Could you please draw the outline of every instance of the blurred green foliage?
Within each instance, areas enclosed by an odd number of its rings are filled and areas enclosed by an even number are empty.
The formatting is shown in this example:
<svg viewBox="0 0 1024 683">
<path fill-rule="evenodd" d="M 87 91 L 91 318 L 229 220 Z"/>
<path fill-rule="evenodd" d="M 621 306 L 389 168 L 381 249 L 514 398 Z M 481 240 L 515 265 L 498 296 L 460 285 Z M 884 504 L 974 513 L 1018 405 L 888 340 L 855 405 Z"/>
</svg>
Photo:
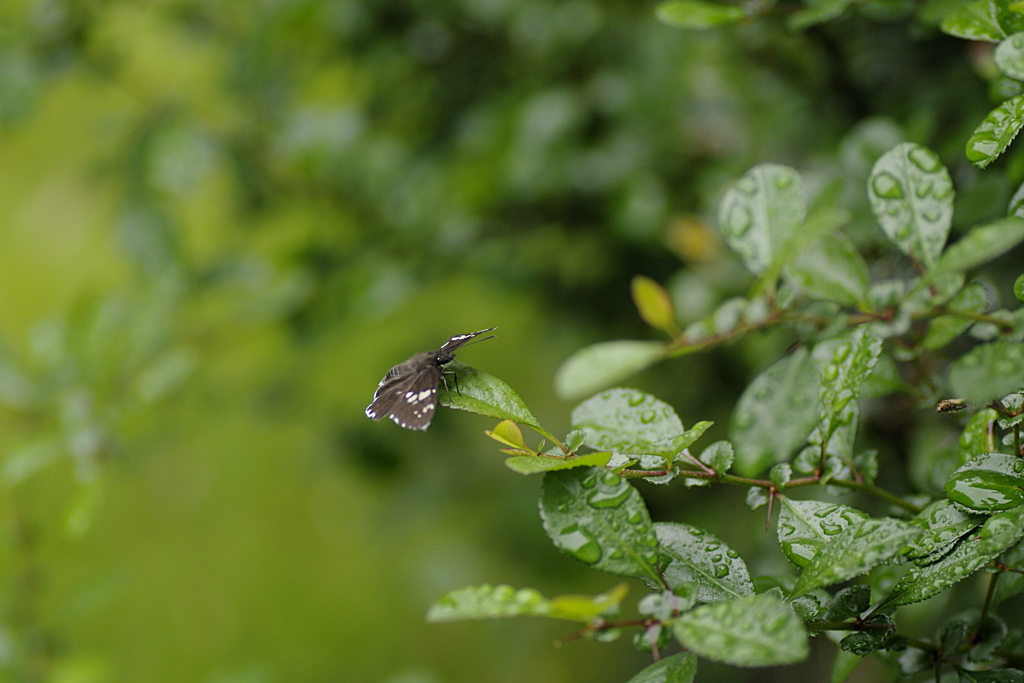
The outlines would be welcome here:
<svg viewBox="0 0 1024 683">
<path fill-rule="evenodd" d="M 507 624 L 426 626 L 422 617 L 434 597 L 456 586 L 495 580 L 558 592 L 592 579 L 548 546 L 535 514 L 536 483 L 506 474 L 480 433 L 488 422 L 444 410 L 426 435 L 368 422 L 361 413 L 385 368 L 456 333 L 499 325 L 499 340 L 465 351 L 468 361 L 514 383 L 544 422 L 568 424 L 567 407 L 551 394 L 553 368 L 575 348 L 610 335 L 648 335 L 631 305 L 629 281 L 640 272 L 670 284 L 681 322 L 694 321 L 749 284 L 709 226 L 724 187 L 759 160 L 846 170 L 864 177 L 874 156 L 904 136 L 937 148 L 959 185 L 957 220 L 976 222 L 1005 206 L 1007 180 L 980 178 L 961 156 L 962 140 L 986 112 L 986 83 L 974 73 L 964 44 L 898 12 L 793 34 L 771 20 L 714 33 L 681 33 L 656 21 L 652 6 L 613 0 L 268 0 L 252 3 L 233 0 L 6 0 L 0 4 L 0 480 L 0 672 L 10 681 L 204 681 L 210 683 L 327 680 L 433 683 L 468 680 L 553 682 L 625 679 L 643 658 L 581 642 L 554 652 L 557 632 Z M 792 339 L 768 335 L 637 380 L 676 406 L 689 422 L 725 418 L 743 385 Z M 729 506 L 695 490 L 692 500 L 709 520 Z M 649 504 L 668 513 L 681 503 L 654 495 Z M 739 537 L 732 547 L 756 547 L 762 540 Z"/>
</svg>

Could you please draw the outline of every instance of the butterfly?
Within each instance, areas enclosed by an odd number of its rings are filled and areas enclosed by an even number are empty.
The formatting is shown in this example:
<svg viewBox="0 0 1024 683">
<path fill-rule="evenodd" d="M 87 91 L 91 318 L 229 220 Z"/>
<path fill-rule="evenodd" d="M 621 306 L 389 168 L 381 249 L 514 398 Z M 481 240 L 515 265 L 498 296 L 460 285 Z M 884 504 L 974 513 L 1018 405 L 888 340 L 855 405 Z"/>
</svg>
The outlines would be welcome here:
<svg viewBox="0 0 1024 683">
<path fill-rule="evenodd" d="M 478 336 L 497 328 L 493 327 L 477 332 L 452 336 L 437 350 L 418 353 L 408 360 L 391 368 L 380 382 L 371 403 L 365 410 L 366 416 L 377 421 L 386 416 L 403 428 L 417 430 L 428 429 L 436 409 L 439 382 L 444 379 L 443 366 L 454 360 L 454 352 Z M 495 337 L 492 335 L 478 341 L 482 341 Z"/>
</svg>

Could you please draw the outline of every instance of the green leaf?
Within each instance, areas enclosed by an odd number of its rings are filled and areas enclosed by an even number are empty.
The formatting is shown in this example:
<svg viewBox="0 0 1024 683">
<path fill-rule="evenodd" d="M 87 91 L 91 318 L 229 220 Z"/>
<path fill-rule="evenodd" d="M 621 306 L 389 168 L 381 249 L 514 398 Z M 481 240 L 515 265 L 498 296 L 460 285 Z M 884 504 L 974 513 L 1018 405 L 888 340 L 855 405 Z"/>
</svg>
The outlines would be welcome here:
<svg viewBox="0 0 1024 683">
<path fill-rule="evenodd" d="M 966 145 L 966 158 L 978 168 L 985 168 L 1001 154 L 1008 147 L 1024 124 L 1024 96 L 1016 96 L 1000 104 L 990 112 L 969 138 Z"/>
<path fill-rule="evenodd" d="M 606 592 L 595 596 L 587 595 L 571 594 L 556 596 L 550 599 L 551 607 L 548 616 L 587 623 L 601 615 L 617 613 L 620 604 L 628 593 L 628 586 L 623 582 Z"/>
<path fill-rule="evenodd" d="M 712 534 L 700 528 L 681 523 L 655 523 L 654 528 L 663 551 L 671 560 L 662 572 L 669 586 L 673 589 L 685 583 L 692 583 L 697 585 L 697 601 L 707 603 L 731 600 L 753 594 L 754 590 L 746 565 L 738 554 Z M 661 584 L 648 581 L 653 588 Z"/>
<path fill-rule="evenodd" d="M 998 415 L 994 409 L 985 408 L 974 415 L 968 422 L 961 434 L 958 445 L 958 453 L 961 465 L 972 458 L 983 453 L 995 451 L 994 435 L 989 432 L 989 423 L 997 419 Z"/>
<path fill-rule="evenodd" d="M 941 30 L 948 34 L 969 40 L 993 42 L 999 42 L 1007 35 L 999 23 L 995 2 L 991 0 L 976 0 L 963 6 L 946 16 L 941 23 Z"/>
<path fill-rule="evenodd" d="M 948 172 L 934 152 L 920 145 L 908 142 L 900 144 L 880 157 L 875 163 L 868 180 L 868 196 L 875 216 L 889 240 L 928 269 L 934 267 L 947 239 L 953 212 L 953 186 Z"/>
<path fill-rule="evenodd" d="M 531 450 L 526 446 L 520 427 L 512 420 L 503 420 L 497 424 L 494 430 L 485 430 L 485 435 L 509 447 L 503 452 L 511 452 L 521 451 L 528 454 Z"/>
<path fill-rule="evenodd" d="M 926 531 L 908 545 L 907 558 L 918 560 L 940 552 L 958 541 L 965 535 L 981 525 L 987 518 L 983 515 L 969 513 L 948 500 L 941 500 L 931 503 L 910 522 Z"/>
<path fill-rule="evenodd" d="M 845 426 L 855 429 L 855 422 L 859 414 L 856 403 L 861 389 L 879 357 L 882 346 L 881 340 L 871 334 L 865 326 L 861 326 L 845 338 L 833 349 L 830 360 L 821 370 L 818 406 L 818 426 L 809 439 L 814 444 L 827 444 L 840 427 Z"/>
<path fill-rule="evenodd" d="M 805 568 L 792 592 L 792 597 L 798 597 L 818 588 L 841 582 L 864 573 L 892 557 L 902 548 L 922 533 L 920 528 L 892 518 L 862 520 L 851 525 L 824 544 Z"/>
<path fill-rule="evenodd" d="M 452 392 L 440 391 L 440 404 L 449 407 L 503 420 L 507 419 L 536 428 L 541 428 L 540 424 L 517 393 L 508 385 L 498 378 L 454 360 L 445 367 L 447 372 L 455 372 L 458 384 L 458 391 L 453 390 L 455 383 L 451 381 Z"/>
<path fill-rule="evenodd" d="M 1024 302 L 1024 274 L 1021 274 L 1015 281 L 1013 288 L 1014 294 L 1018 301 Z"/>
<path fill-rule="evenodd" d="M 790 18 L 788 25 L 791 30 L 802 30 L 811 26 L 826 22 L 838 17 L 851 5 L 852 0 L 808 0 L 806 8 L 798 11 Z"/>
<path fill-rule="evenodd" d="M 984 453 L 973 458 L 955 471 L 946 483 L 945 490 L 950 500 L 972 509 L 985 511 L 1006 510 L 1019 506 L 1024 502 L 1024 459 L 999 453 Z"/>
<path fill-rule="evenodd" d="M 966 271 L 988 262 L 1013 248 L 1024 240 L 1024 220 L 1015 216 L 1009 216 L 982 226 L 974 228 L 958 241 L 947 249 L 940 259 L 934 271 L 921 279 L 930 282 L 935 277 L 945 273 Z"/>
<path fill-rule="evenodd" d="M 445 622 L 476 619 L 485 619 L 521 616 L 548 616 L 552 606 L 538 591 L 528 588 L 517 590 L 507 585 L 485 585 L 461 588 L 447 593 L 431 606 L 426 617 L 428 622 Z"/>
<path fill-rule="evenodd" d="M 1024 505 L 1011 510 L 993 515 L 985 523 L 979 536 L 970 536 L 956 545 L 953 551 L 937 562 L 924 566 L 915 566 L 902 578 L 882 605 L 900 606 L 924 600 L 943 591 L 966 577 L 1014 544 L 1024 532 Z"/>
<path fill-rule="evenodd" d="M 544 478 L 540 503 L 541 514 L 545 530 L 556 546 L 596 569 L 617 575 L 659 580 L 659 567 L 663 560 L 659 552 L 659 545 L 644 501 L 634 487 L 610 470 L 592 467 L 549 472 Z"/>
<path fill-rule="evenodd" d="M 587 443 L 596 448 L 630 454 L 652 454 L 675 453 L 674 440 L 684 435 L 684 427 L 672 407 L 656 398 L 639 390 L 615 388 L 603 392 L 578 405 L 573 411 L 571 420 L 573 429 L 581 429 L 587 431 Z"/>
<path fill-rule="evenodd" d="M 572 400 L 591 395 L 631 376 L 664 358 L 666 349 L 661 342 L 630 340 L 621 340 L 594 344 L 574 353 L 557 369 L 554 382 L 556 394 L 564 400 Z"/>
<path fill-rule="evenodd" d="M 773 463 L 787 460 L 795 449 L 804 443 L 817 422 L 817 410 L 819 386 L 817 369 L 806 348 L 800 347 L 771 366 L 755 378 L 744 391 L 737 404 L 732 422 L 731 438 L 736 448 L 736 470 L 743 476 L 754 476 Z"/>
<path fill-rule="evenodd" d="M 786 274 L 793 283 L 816 298 L 834 301 L 843 305 L 856 306 L 864 304 L 869 284 L 868 269 L 863 259 L 851 241 L 843 235 L 827 234 L 822 236 L 809 247 L 798 254 L 786 267 Z"/>
<path fill-rule="evenodd" d="M 719 441 L 712 444 L 703 450 L 698 457 L 701 462 L 720 474 L 726 473 L 732 465 L 735 457 L 734 453 L 734 449 L 731 443 L 727 441 Z"/>
<path fill-rule="evenodd" d="M 628 681 L 628 683 L 691 683 L 696 675 L 698 659 L 692 652 L 683 652 L 665 658 L 646 667 Z"/>
<path fill-rule="evenodd" d="M 847 506 L 816 501 L 797 501 L 781 495 L 779 499 L 782 504 L 778 521 L 778 536 L 781 548 L 788 559 L 798 567 L 806 567 L 821 548 L 826 543 L 851 525 L 869 518 L 865 513 Z"/>
<path fill-rule="evenodd" d="M 655 12 L 658 19 L 668 25 L 686 29 L 707 29 L 739 22 L 744 18 L 745 14 L 741 7 L 716 4 L 697 0 L 669 0 L 658 5 Z"/>
<path fill-rule="evenodd" d="M 1024 80 L 1024 33 L 1015 33 L 1002 41 L 996 48 L 994 52 L 994 60 L 999 69 L 1006 75 L 1018 80 Z"/>
<path fill-rule="evenodd" d="M 857 617 L 868 609 L 871 598 L 871 588 L 866 585 L 856 585 L 840 590 L 828 604 L 824 620 L 835 622 Z"/>
<path fill-rule="evenodd" d="M 799 618 L 785 602 L 772 594 L 761 594 L 730 601 L 701 606 L 681 616 L 673 626 L 673 634 L 684 646 L 703 657 L 741 667 L 758 667 L 789 664 L 804 660 L 808 653 L 807 635 Z"/>
<path fill-rule="evenodd" d="M 565 459 L 553 457 L 546 457 L 541 455 L 533 456 L 526 455 L 507 458 L 504 463 L 508 468 L 520 474 L 527 475 L 573 468 L 582 466 L 605 467 L 613 455 L 609 452 L 597 452 Z"/>
<path fill-rule="evenodd" d="M 639 275 L 634 277 L 631 283 L 631 292 L 634 303 L 641 317 L 647 324 L 656 329 L 672 335 L 679 333 L 679 329 L 675 319 L 675 309 L 670 295 L 659 283 L 645 276 Z"/>
<path fill-rule="evenodd" d="M 922 343 L 923 348 L 933 350 L 944 347 L 965 331 L 975 321 L 952 313 L 934 318 L 931 322 Z M 985 287 L 979 283 L 969 283 L 947 305 L 949 310 L 970 313 L 980 313 L 985 311 L 989 305 L 988 295 Z"/>
<path fill-rule="evenodd" d="M 973 401 L 985 401 L 1009 393 L 1024 384 L 1024 344 L 1011 340 L 1001 339 L 996 341 L 978 346 L 959 358 L 950 366 L 948 380 L 950 386 L 957 396 Z"/>
<path fill-rule="evenodd" d="M 1010 598 L 1024 592 L 1024 571 L 1005 571 L 999 575 L 992 601 L 993 608 Z M 1006 566 L 1020 570 L 1024 570 L 1024 543 L 1018 543 L 1017 545 L 1003 553 L 1001 560 Z"/>
<path fill-rule="evenodd" d="M 728 244 L 748 269 L 757 274 L 763 273 L 780 255 L 806 216 L 806 201 L 800 175 L 790 167 L 774 164 L 761 164 L 751 169 L 731 188 L 726 192 L 720 204 L 718 217 L 722 232 Z"/>
</svg>

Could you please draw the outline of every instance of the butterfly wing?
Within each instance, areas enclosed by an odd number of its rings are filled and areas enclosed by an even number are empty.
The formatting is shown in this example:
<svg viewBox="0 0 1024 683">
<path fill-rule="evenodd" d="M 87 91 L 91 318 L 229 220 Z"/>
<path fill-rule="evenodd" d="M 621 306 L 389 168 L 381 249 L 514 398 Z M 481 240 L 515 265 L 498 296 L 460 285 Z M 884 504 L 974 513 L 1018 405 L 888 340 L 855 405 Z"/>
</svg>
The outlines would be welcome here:
<svg viewBox="0 0 1024 683">
<path fill-rule="evenodd" d="M 436 410 L 438 387 L 442 372 L 438 365 L 421 365 L 417 370 L 385 379 L 376 392 L 373 402 L 367 407 L 365 414 L 372 419 L 379 420 L 386 416 L 391 418 L 395 423 L 404 428 L 416 430 L 425 430 L 430 424 Z"/>
</svg>

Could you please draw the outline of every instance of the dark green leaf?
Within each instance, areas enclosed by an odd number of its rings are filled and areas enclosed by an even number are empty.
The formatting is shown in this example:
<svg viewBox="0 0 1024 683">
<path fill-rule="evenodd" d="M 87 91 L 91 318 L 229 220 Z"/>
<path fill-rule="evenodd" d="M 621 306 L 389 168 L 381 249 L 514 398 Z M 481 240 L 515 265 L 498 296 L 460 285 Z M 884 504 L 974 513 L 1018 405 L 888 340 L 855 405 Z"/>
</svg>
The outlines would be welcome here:
<svg viewBox="0 0 1024 683">
<path fill-rule="evenodd" d="M 875 215 L 887 237 L 905 253 L 913 257 L 928 269 L 934 267 L 945 244 L 951 223 L 953 208 L 953 186 L 948 172 L 934 152 L 914 143 L 901 143 L 878 159 L 873 168 L 868 181 L 868 195 Z"/>
<path fill-rule="evenodd" d="M 696 675 L 698 658 L 690 652 L 684 652 L 664 658 L 640 671 L 637 675 L 631 678 L 627 683 L 691 683 Z"/>
<path fill-rule="evenodd" d="M 865 622 L 874 627 L 873 629 L 852 633 L 840 640 L 840 647 L 844 650 L 860 656 L 864 656 L 873 652 L 889 648 L 892 644 L 896 635 L 895 627 L 890 617 L 883 614 L 876 614 Z"/>
<path fill-rule="evenodd" d="M 871 590 L 869 586 L 863 585 L 855 585 L 839 591 L 828 605 L 825 620 L 835 622 L 857 617 L 868 609 L 871 598 Z"/>
<path fill-rule="evenodd" d="M 793 598 L 815 589 L 841 582 L 867 572 L 875 566 L 891 558 L 904 546 L 922 533 L 919 528 L 895 519 L 864 519 L 851 525 L 823 545 L 804 569 L 792 593 Z"/>
<path fill-rule="evenodd" d="M 788 25 L 791 30 L 801 30 L 834 19 L 842 14 L 853 0 L 809 0 L 807 8 L 797 12 L 790 18 Z"/>
<path fill-rule="evenodd" d="M 732 440 L 736 448 L 736 469 L 742 476 L 754 476 L 773 463 L 787 460 L 795 449 L 802 445 L 817 422 L 817 408 L 819 388 L 817 370 L 806 349 L 802 347 L 778 361 L 755 378 L 744 391 L 736 407 L 732 422 Z"/>
<path fill-rule="evenodd" d="M 673 633 L 680 642 L 698 655 L 737 666 L 758 667 L 795 663 L 804 660 L 808 653 L 807 635 L 800 620 L 786 603 L 774 595 L 761 594 L 730 601 L 701 606 L 681 616 L 674 624 Z"/>
<path fill-rule="evenodd" d="M 972 509 L 986 511 L 1007 510 L 1024 504 L 1024 459 L 999 453 L 984 453 L 973 458 L 955 471 L 946 483 L 945 490 L 950 500 Z"/>
<path fill-rule="evenodd" d="M 1011 510 L 993 515 L 985 522 L 979 535 L 969 537 L 962 541 L 945 557 L 937 562 L 924 566 L 913 566 L 895 587 L 883 605 L 899 606 L 924 600 L 945 590 L 966 577 L 1017 542 L 1024 530 L 1024 505 Z"/>
<path fill-rule="evenodd" d="M 1019 571 L 1007 571 L 1000 574 L 998 578 L 996 587 L 992 600 L 992 606 L 996 607 L 1004 601 L 1019 594 L 1024 592 L 1024 543 L 1019 543 L 1006 551 L 1001 558 L 1003 563 L 1009 567 L 1017 569 Z"/>
<path fill-rule="evenodd" d="M 738 554 L 713 535 L 700 528 L 680 523 L 656 523 L 654 527 L 663 552 L 672 559 L 662 572 L 670 588 L 689 582 L 697 585 L 697 601 L 706 603 L 730 600 L 752 594 L 754 591 L 746 565 Z"/>
<path fill-rule="evenodd" d="M 923 534 L 909 543 L 907 557 L 917 560 L 936 553 L 958 541 L 966 534 L 979 527 L 986 519 L 984 515 L 969 513 L 946 499 L 931 503 L 910 522 L 925 530 Z"/>
<path fill-rule="evenodd" d="M 443 390 L 439 392 L 441 405 L 499 419 L 510 419 L 522 424 L 540 428 L 540 424 L 517 393 L 508 385 L 496 377 L 456 361 L 446 366 L 446 371 L 457 373 L 458 391 L 447 392 Z"/>
<path fill-rule="evenodd" d="M 674 442 L 684 435 L 684 427 L 672 407 L 656 398 L 639 390 L 615 388 L 603 392 L 578 405 L 572 412 L 572 428 L 586 430 L 588 443 L 592 447 L 633 455 L 654 454 L 675 454 Z"/>
<path fill-rule="evenodd" d="M 961 683 L 1024 683 L 1024 671 L 1013 669 L 1006 668 L 1002 669 L 994 669 L 982 671 L 970 671 L 963 669 L 958 669 Z"/>
<path fill-rule="evenodd" d="M 760 164 L 749 171 L 722 197 L 718 215 L 720 227 L 728 244 L 748 269 L 757 274 L 763 273 L 778 257 L 806 216 L 806 201 L 800 176 L 793 168 L 775 164 Z"/>
<path fill-rule="evenodd" d="M 593 467 L 550 472 L 544 476 L 540 505 L 544 529 L 557 547 L 599 570 L 618 575 L 659 580 L 658 569 L 663 560 L 648 512 L 641 496 L 628 482 L 609 470 Z"/>
<path fill-rule="evenodd" d="M 563 459 L 554 457 L 536 456 L 514 456 L 506 459 L 505 464 L 508 468 L 520 474 L 526 475 L 585 466 L 605 467 L 613 455 L 609 452 L 596 452 L 580 456 Z"/>
<path fill-rule="evenodd" d="M 781 548 L 789 560 L 798 567 L 806 567 L 824 544 L 839 534 L 846 528 L 867 518 L 865 513 L 847 506 L 816 501 L 798 501 L 780 496 L 781 507 L 778 523 L 778 535 Z"/>
<path fill-rule="evenodd" d="M 439 599 L 430 607 L 426 617 L 428 622 L 442 622 L 475 619 L 487 619 L 520 616 L 547 616 L 551 608 L 551 603 L 536 590 L 528 588 L 517 590 L 507 585 L 492 586 L 484 585 L 462 588 L 450 592 Z"/>
<path fill-rule="evenodd" d="M 664 23 L 676 27 L 688 29 L 707 29 L 738 22 L 743 19 L 745 15 L 742 9 L 736 6 L 723 5 L 697 0 L 669 0 L 660 4 L 655 10 L 657 18 Z"/>
<path fill-rule="evenodd" d="M 659 342 L 633 340 L 620 340 L 595 344 L 574 353 L 557 370 L 554 383 L 557 395 L 564 400 L 573 400 L 588 396 L 630 377 L 665 357 L 665 347 Z"/>
<path fill-rule="evenodd" d="M 966 155 L 968 160 L 979 168 L 985 168 L 1001 154 L 1008 147 L 1024 124 L 1024 96 L 1016 96 L 1002 103 L 992 110 L 969 138 L 966 145 Z"/>
</svg>

